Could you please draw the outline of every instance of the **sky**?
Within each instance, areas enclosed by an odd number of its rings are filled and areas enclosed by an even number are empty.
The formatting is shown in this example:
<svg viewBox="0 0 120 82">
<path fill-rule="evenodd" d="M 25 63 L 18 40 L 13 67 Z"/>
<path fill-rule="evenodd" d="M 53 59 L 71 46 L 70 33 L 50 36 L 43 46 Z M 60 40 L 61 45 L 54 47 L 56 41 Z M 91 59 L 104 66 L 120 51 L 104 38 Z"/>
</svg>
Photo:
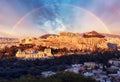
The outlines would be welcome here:
<svg viewBox="0 0 120 82">
<path fill-rule="evenodd" d="M 76 32 L 81 33 L 90 31 L 95 30 L 98 32 L 105 33 L 120 34 L 119 25 L 120 27 L 120 0 L 0 0 L 0 36 L 13 36 L 17 37 L 34 36 L 39 36 L 43 34 L 49 33 L 56 34 L 60 32 L 61 31 L 65 31 Z"/>
</svg>

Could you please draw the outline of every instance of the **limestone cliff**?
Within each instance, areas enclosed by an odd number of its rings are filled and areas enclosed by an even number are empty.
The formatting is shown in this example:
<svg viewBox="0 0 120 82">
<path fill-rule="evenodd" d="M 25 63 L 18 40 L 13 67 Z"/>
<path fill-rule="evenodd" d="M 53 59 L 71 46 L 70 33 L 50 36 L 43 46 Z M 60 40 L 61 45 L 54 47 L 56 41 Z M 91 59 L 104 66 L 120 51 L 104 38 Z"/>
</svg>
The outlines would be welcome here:
<svg viewBox="0 0 120 82">
<path fill-rule="evenodd" d="M 58 49 L 67 48 L 69 50 L 84 50 L 93 51 L 97 49 L 106 49 L 108 48 L 107 43 L 109 42 L 114 43 L 118 43 L 116 44 L 120 45 L 120 39 L 112 38 L 105 37 L 105 36 L 101 34 L 96 32 L 97 31 L 91 31 L 93 32 L 84 33 L 83 36 L 80 36 L 80 33 L 64 32 L 60 32 L 60 34 L 56 35 L 52 34 L 46 35 L 45 38 L 37 38 L 39 39 L 31 38 L 32 39 L 28 38 L 24 39 L 21 41 L 19 41 L 23 44 L 33 44 L 38 45 L 45 46 L 49 48 Z"/>
</svg>

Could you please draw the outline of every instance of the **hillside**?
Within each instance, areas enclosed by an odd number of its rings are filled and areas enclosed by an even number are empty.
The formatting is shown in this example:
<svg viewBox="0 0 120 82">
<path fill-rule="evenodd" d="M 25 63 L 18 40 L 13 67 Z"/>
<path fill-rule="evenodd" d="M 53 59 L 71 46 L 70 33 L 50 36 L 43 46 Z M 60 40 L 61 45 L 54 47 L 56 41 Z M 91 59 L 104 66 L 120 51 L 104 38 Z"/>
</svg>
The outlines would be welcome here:
<svg viewBox="0 0 120 82">
<path fill-rule="evenodd" d="M 120 46 L 120 38 L 106 37 L 108 36 L 102 35 L 102 34 L 95 31 L 91 31 L 91 32 L 84 33 L 83 32 L 82 37 L 80 33 L 65 32 L 61 32 L 57 35 L 53 34 L 49 34 L 43 35 L 39 38 L 38 39 L 34 39 L 31 37 L 20 40 L 20 44 L 35 44 L 37 46 L 43 46 L 49 48 L 57 49 L 61 49 L 66 48 L 68 50 L 73 50 L 84 51 L 82 52 L 87 51 L 96 51 L 97 49 L 102 50 L 108 49 L 109 47 L 108 48 L 108 43 L 110 43 L 112 45 L 118 44 L 116 45 Z"/>
</svg>

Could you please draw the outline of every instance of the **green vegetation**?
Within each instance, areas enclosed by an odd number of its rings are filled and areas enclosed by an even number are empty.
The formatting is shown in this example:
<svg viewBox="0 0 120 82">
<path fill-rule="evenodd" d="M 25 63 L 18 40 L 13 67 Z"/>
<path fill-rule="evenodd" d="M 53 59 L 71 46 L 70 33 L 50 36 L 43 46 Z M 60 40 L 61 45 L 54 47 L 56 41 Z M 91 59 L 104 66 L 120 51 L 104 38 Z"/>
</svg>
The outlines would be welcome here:
<svg viewBox="0 0 120 82">
<path fill-rule="evenodd" d="M 42 60 L 41 59 L 27 60 L 19 59 L 15 58 L 15 54 L 17 51 L 19 49 L 24 50 L 32 47 L 35 45 L 21 45 L 18 47 L 13 46 L 10 48 L 8 48 L 1 50 L 0 51 L 0 80 L 1 78 L 6 79 L 12 79 L 19 78 L 19 79 L 24 77 L 27 78 L 26 74 L 27 75 L 31 75 L 34 78 L 41 75 L 41 72 L 46 71 L 52 71 L 57 72 L 55 71 L 59 72 L 64 70 L 70 66 L 72 64 L 77 63 L 92 62 L 101 63 L 106 65 L 109 66 L 109 64 L 107 63 L 109 59 L 115 58 L 119 58 L 120 56 L 120 52 L 118 51 L 112 52 L 114 51 L 98 52 L 97 53 L 82 55 L 84 54 L 77 54 L 67 55 L 52 59 L 48 59 Z M 67 51 L 65 48 L 62 50 L 60 50 L 60 53 Z M 38 46 L 41 47 L 38 49 L 43 50 L 44 50 L 44 47 Z M 55 54 L 56 53 L 58 52 L 57 50 L 53 50 Z M 56 81 L 59 82 L 59 81 L 60 80 Z"/>
<path fill-rule="evenodd" d="M 96 82 L 96 81 L 90 78 L 85 77 L 81 75 L 72 73 L 70 72 L 64 72 L 66 73 L 60 72 L 62 73 L 58 73 L 55 75 L 47 77 L 46 78 L 41 76 L 34 76 L 30 75 L 22 76 L 19 78 L 8 80 L 2 80 L 1 78 L 0 82 Z"/>
<path fill-rule="evenodd" d="M 69 66 L 72 64 L 77 63 L 91 62 L 102 63 L 108 66 L 110 65 L 107 63 L 109 59 L 115 58 L 119 58 L 120 56 L 120 52 L 105 52 L 103 53 L 99 53 L 91 55 L 76 55 L 62 56 L 58 58 L 50 59 L 43 60 L 39 59 L 31 60 L 26 60 L 14 58 L 0 60 L 0 77 L 3 78 L 9 79 L 12 78 L 19 78 L 21 76 L 25 75 L 29 75 L 29 74 L 34 76 L 39 75 L 41 75 L 41 72 L 46 71 L 51 71 L 49 70 L 56 72 L 65 70 Z"/>
</svg>

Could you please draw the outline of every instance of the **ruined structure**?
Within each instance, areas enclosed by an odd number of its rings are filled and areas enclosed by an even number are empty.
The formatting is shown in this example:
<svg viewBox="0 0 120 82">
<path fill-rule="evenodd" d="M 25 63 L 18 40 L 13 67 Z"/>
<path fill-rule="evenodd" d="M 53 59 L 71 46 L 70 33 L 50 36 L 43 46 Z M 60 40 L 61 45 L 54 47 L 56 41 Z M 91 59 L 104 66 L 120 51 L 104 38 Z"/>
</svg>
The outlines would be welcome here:
<svg viewBox="0 0 120 82">
<path fill-rule="evenodd" d="M 18 51 L 16 54 L 16 57 L 21 58 L 29 59 L 40 58 L 49 58 L 53 57 L 52 52 L 51 54 L 51 49 L 45 49 L 43 53 L 43 51 L 38 51 L 33 49 L 30 49 L 26 50 L 23 51 L 19 50 Z"/>
<path fill-rule="evenodd" d="M 41 46 L 51 49 L 59 50 L 66 49 L 65 53 L 64 54 L 65 55 L 66 53 L 70 54 L 74 54 L 74 52 L 77 52 L 79 55 L 81 52 L 88 53 L 99 51 L 102 51 L 110 49 L 108 48 L 113 48 L 117 49 L 116 46 L 111 45 L 113 46 L 111 47 L 112 46 L 107 44 L 110 43 L 120 44 L 120 39 L 115 39 L 117 38 L 112 39 L 104 36 L 104 35 L 101 34 L 96 32 L 97 31 L 92 31 L 87 33 L 81 34 L 84 36 L 80 36 L 82 35 L 78 33 L 66 32 L 60 32 L 59 35 L 55 35 L 53 34 L 45 35 L 44 37 L 44 35 L 40 38 L 28 38 L 21 40 L 21 43 L 19 44 L 33 44 L 37 46 Z M 32 53 L 28 53 L 26 54 L 24 50 L 23 52 L 17 51 L 19 52 L 15 55 L 18 57 L 21 57 L 20 55 L 23 55 L 21 56 L 27 58 L 45 58 L 49 56 L 53 56 L 52 55 L 50 50 L 46 51 L 46 48 L 44 52 L 38 51 L 36 52 L 38 53 L 33 53 L 33 50 Z M 59 53 L 59 55 L 63 55 L 63 54 Z M 44 55 L 47 54 L 47 56 Z"/>
</svg>

